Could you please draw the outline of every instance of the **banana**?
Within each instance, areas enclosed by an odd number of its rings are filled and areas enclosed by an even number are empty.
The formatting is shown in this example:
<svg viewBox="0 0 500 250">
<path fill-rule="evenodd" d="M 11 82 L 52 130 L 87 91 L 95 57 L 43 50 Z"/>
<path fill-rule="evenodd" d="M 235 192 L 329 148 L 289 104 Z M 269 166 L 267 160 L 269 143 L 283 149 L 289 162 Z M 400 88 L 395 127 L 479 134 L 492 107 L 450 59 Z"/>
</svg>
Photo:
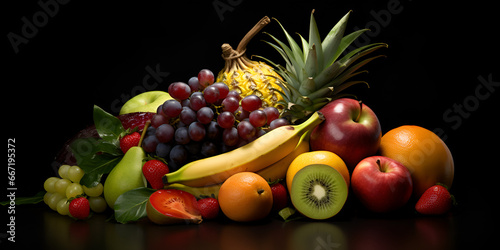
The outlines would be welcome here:
<svg viewBox="0 0 500 250">
<path fill-rule="evenodd" d="M 299 125 L 288 125 L 277 128 L 269 132 L 250 143 L 229 152 L 215 156 L 195 161 L 185 165 L 176 171 L 163 176 L 163 180 L 165 184 L 179 183 L 193 187 L 200 187 L 207 186 L 224 182 L 227 178 L 238 172 L 256 172 L 282 159 L 293 151 L 304 133 L 311 130 L 324 120 L 324 116 L 320 112 L 315 112 L 308 120 Z"/>
<path fill-rule="evenodd" d="M 175 184 L 165 185 L 164 188 L 167 189 L 176 189 L 188 192 L 195 196 L 198 199 L 206 198 L 207 197 L 211 197 L 218 198 L 218 196 L 219 190 L 222 184 L 222 183 L 217 184 L 208 186 L 200 187 L 192 187 L 184 185 L 185 184 L 173 183 Z"/>
<path fill-rule="evenodd" d="M 285 178 L 288 167 L 295 158 L 302 153 L 309 151 L 309 137 L 312 131 L 308 131 L 302 135 L 298 143 L 293 151 L 286 156 L 280 160 L 261 170 L 255 173 L 260 175 L 269 182 L 272 182 L 278 179 L 283 179 Z M 194 195 L 198 199 L 209 197 L 217 198 L 222 183 L 217 184 L 208 186 L 200 187 L 193 187 L 178 183 L 172 183 L 174 184 L 165 185 L 164 188 L 167 189 L 176 189 L 188 192 Z"/>
<path fill-rule="evenodd" d="M 309 152 L 309 138 L 312 131 L 308 131 L 302 135 L 295 149 L 289 154 L 277 162 L 263 169 L 255 172 L 260 175 L 269 182 L 272 182 L 278 179 L 284 179 L 286 175 L 289 166 L 294 159 L 299 155 L 305 152 Z"/>
</svg>

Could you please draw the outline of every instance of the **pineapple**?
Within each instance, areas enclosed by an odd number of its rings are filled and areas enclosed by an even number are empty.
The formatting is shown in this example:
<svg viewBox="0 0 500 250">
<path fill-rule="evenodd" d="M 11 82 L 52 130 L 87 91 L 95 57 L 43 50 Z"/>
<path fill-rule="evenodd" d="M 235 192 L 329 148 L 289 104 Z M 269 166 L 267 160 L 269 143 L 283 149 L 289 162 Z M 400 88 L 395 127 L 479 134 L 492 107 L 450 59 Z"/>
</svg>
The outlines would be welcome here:
<svg viewBox="0 0 500 250">
<path fill-rule="evenodd" d="M 283 80 L 277 72 L 270 66 L 264 62 L 258 62 L 250 60 L 245 54 L 247 45 L 252 38 L 266 25 L 271 21 L 267 16 L 259 21 L 246 35 L 239 44 L 235 51 L 227 42 L 221 46 L 223 52 L 222 56 L 225 61 L 225 67 L 219 72 L 216 82 L 222 82 L 229 86 L 229 90 L 236 90 L 243 97 L 254 94 L 260 97 L 263 102 L 263 107 L 272 106 L 282 109 L 281 102 L 283 99 L 279 93 L 281 89 L 277 82 Z"/>
<path fill-rule="evenodd" d="M 289 46 L 270 34 L 268 34 L 278 45 L 268 42 L 271 46 L 277 50 L 286 63 L 285 67 L 274 63 L 264 57 L 260 57 L 274 66 L 279 74 L 284 80 L 277 78 L 277 83 L 281 88 L 280 92 L 284 100 L 278 101 L 286 108 L 281 116 L 289 118 L 292 123 L 298 123 L 307 118 L 310 114 L 319 109 L 334 99 L 339 98 L 346 88 L 359 83 L 367 83 L 363 81 L 347 81 L 352 77 L 364 72 L 357 69 L 382 55 L 373 57 L 357 62 L 362 57 L 382 47 L 387 47 L 386 43 L 374 43 L 353 50 L 343 55 L 347 47 L 358 37 L 368 29 L 359 30 L 343 37 L 350 11 L 332 28 L 322 42 L 320 38 L 313 10 L 310 17 L 309 38 L 307 42 L 299 33 L 302 49 L 288 33 L 282 25 L 278 22 L 285 34 Z"/>
</svg>

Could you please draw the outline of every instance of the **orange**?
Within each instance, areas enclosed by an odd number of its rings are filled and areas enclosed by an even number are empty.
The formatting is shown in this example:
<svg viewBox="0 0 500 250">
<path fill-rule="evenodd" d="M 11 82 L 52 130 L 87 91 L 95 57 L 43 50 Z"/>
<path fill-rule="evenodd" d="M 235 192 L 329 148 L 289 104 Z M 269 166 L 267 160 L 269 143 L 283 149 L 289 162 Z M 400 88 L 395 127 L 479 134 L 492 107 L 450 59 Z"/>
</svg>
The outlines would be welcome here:
<svg viewBox="0 0 500 250">
<path fill-rule="evenodd" d="M 381 155 L 391 158 L 399 162 L 409 169 L 411 174 L 414 188 L 413 193 L 416 197 L 420 197 L 428 188 L 439 182 L 444 184 L 451 188 L 454 176 L 454 162 L 450 151 L 445 143 L 433 132 L 419 126 L 405 125 L 391 130 L 384 135 L 381 140 L 380 151 Z"/>
<path fill-rule="evenodd" d="M 243 172 L 232 175 L 221 185 L 219 192 L 218 197 L 219 204 L 222 211 L 227 217 L 235 221 L 243 222 L 259 220 L 267 216 L 271 210 L 273 203 L 271 188 L 266 180 L 258 174 L 251 172 Z"/>
<path fill-rule="evenodd" d="M 345 163 L 339 156 L 332 152 L 328 151 L 312 151 L 310 152 L 302 153 L 293 160 L 289 167 L 287 171 L 286 178 L 286 182 L 289 192 L 291 192 L 291 186 L 293 178 L 298 171 L 307 166 L 313 164 L 322 164 L 330 166 L 337 170 L 344 178 L 348 187 L 350 183 L 350 179 L 349 172 Z"/>
</svg>

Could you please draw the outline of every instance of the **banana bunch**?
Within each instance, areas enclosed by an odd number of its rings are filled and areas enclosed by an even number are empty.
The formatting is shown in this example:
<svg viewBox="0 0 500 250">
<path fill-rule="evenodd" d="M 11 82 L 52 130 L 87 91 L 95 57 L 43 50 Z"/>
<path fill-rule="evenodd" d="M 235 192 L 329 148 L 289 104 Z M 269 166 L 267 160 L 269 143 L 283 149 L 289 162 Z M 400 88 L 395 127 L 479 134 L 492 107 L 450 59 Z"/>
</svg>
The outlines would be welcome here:
<svg viewBox="0 0 500 250">
<path fill-rule="evenodd" d="M 280 160 L 274 163 L 267 167 L 256 172 L 270 183 L 279 179 L 284 179 L 286 175 L 288 168 L 291 163 L 297 156 L 301 154 L 309 151 L 309 137 L 312 131 L 308 131 L 302 135 L 295 149 L 286 156 Z M 217 198 L 220 187 L 222 183 L 207 186 L 199 187 L 193 187 L 178 183 L 175 183 L 164 186 L 165 189 L 177 189 L 188 192 L 192 194 L 198 199 L 209 197 Z"/>
<path fill-rule="evenodd" d="M 178 170 L 174 172 L 166 174 L 163 178 L 166 188 L 175 188 L 190 192 L 195 194 L 215 194 L 222 183 L 233 174 L 241 172 L 254 172 L 259 174 L 267 180 L 274 180 L 280 178 L 284 178 L 288 167 L 295 157 L 300 154 L 309 150 L 309 136 L 311 130 L 324 120 L 323 114 L 315 112 L 308 120 L 299 125 L 288 125 L 277 128 L 269 132 L 250 143 L 226 153 L 192 162 L 183 166 Z"/>
</svg>

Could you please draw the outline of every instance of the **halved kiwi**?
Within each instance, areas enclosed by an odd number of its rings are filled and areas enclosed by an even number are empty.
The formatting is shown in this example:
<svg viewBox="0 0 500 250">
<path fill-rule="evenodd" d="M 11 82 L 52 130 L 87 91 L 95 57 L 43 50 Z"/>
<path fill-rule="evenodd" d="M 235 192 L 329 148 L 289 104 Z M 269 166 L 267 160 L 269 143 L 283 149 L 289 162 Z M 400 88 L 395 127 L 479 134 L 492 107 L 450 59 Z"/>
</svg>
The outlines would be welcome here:
<svg viewBox="0 0 500 250">
<path fill-rule="evenodd" d="M 319 220 L 329 218 L 337 214 L 343 207 L 347 199 L 348 191 L 348 187 L 342 175 L 335 169 L 327 165 L 321 164 L 312 164 L 298 171 L 294 177 L 292 183 L 291 194 L 290 194 L 292 202 L 297 211 L 310 218 Z"/>
</svg>

